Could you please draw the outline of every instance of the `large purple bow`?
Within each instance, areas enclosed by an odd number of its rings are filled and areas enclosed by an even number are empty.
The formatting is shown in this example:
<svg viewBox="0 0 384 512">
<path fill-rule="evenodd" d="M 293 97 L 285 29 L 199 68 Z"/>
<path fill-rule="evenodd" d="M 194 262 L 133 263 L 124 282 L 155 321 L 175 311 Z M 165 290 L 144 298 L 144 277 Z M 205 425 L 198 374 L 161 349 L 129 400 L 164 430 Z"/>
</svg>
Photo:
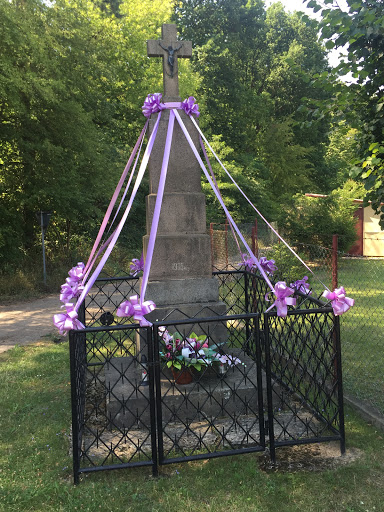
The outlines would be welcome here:
<svg viewBox="0 0 384 512">
<path fill-rule="evenodd" d="M 149 321 L 144 318 L 144 316 L 154 310 L 157 307 L 153 301 L 144 301 L 141 305 L 139 301 L 139 297 L 136 295 L 129 298 L 128 300 L 121 303 L 115 314 L 119 317 L 126 317 L 133 316 L 134 320 L 140 323 L 140 327 L 147 327 L 153 325 Z"/>
<path fill-rule="evenodd" d="M 53 322 L 59 331 L 59 335 L 65 335 L 69 330 L 73 330 L 84 329 L 85 327 L 78 319 L 78 314 L 74 309 L 74 305 L 71 303 L 67 303 L 65 306 L 67 312 L 63 313 L 55 314 L 53 317 Z"/>
<path fill-rule="evenodd" d="M 296 290 L 308 295 L 312 294 L 312 292 L 309 288 L 309 283 L 307 283 L 308 277 L 304 275 L 303 279 L 299 280 L 297 280 L 293 283 L 290 284 L 290 287 L 296 289 Z"/>
<path fill-rule="evenodd" d="M 266 312 L 270 311 L 275 305 L 277 309 L 277 315 L 280 317 L 287 317 L 287 305 L 296 305 L 296 299 L 288 296 L 294 294 L 294 290 L 288 287 L 285 282 L 280 281 L 276 283 L 274 291 L 276 298 L 275 302 L 266 310 Z M 270 292 L 265 295 L 265 300 L 269 301 L 268 296 Z"/>
<path fill-rule="evenodd" d="M 61 286 L 60 301 L 64 303 L 64 304 L 68 302 L 72 299 L 79 296 L 84 288 L 85 287 L 80 284 L 84 276 L 84 272 L 85 266 L 83 262 L 79 262 L 78 264 L 70 269 L 68 273 L 69 277 L 67 278 L 65 283 Z"/>
<path fill-rule="evenodd" d="M 323 296 L 332 303 L 332 306 L 335 316 L 339 316 L 343 314 L 350 309 L 350 307 L 354 306 L 354 299 L 346 297 L 345 292 L 346 294 L 344 287 L 339 287 L 341 288 L 337 288 L 332 292 L 326 289 L 323 293 Z"/>
<path fill-rule="evenodd" d="M 69 278 L 66 279 L 66 282 L 70 285 L 68 286 L 72 286 L 78 283 L 83 279 L 85 266 L 83 262 L 79 262 L 76 266 L 72 267 L 68 272 Z"/>
<path fill-rule="evenodd" d="M 146 98 L 142 107 L 142 110 L 143 114 L 146 118 L 150 118 L 151 114 L 159 112 L 165 109 L 166 108 L 165 104 L 161 102 L 162 97 L 162 93 L 154 93 L 153 95 L 149 94 Z"/>
<path fill-rule="evenodd" d="M 271 259 L 272 260 L 267 260 L 267 258 L 263 256 L 264 257 L 261 257 L 259 261 L 260 265 L 266 273 L 273 274 L 277 269 L 276 264 L 275 266 L 275 261 Z"/>
<path fill-rule="evenodd" d="M 184 100 L 181 104 L 181 108 L 185 111 L 186 114 L 190 116 L 190 115 L 195 114 L 198 118 L 200 114 L 199 109 L 199 105 L 195 102 L 195 98 L 192 96 L 188 97 L 190 98 Z"/>
<path fill-rule="evenodd" d="M 133 258 L 130 264 L 130 275 L 131 275 L 135 277 L 138 273 L 144 270 L 144 260 L 143 253 L 140 258 L 141 259 Z"/>
<path fill-rule="evenodd" d="M 60 301 L 64 303 L 68 302 L 72 299 L 78 297 L 82 292 L 84 288 L 80 283 L 74 283 L 72 286 L 66 282 L 61 286 Z"/>
</svg>

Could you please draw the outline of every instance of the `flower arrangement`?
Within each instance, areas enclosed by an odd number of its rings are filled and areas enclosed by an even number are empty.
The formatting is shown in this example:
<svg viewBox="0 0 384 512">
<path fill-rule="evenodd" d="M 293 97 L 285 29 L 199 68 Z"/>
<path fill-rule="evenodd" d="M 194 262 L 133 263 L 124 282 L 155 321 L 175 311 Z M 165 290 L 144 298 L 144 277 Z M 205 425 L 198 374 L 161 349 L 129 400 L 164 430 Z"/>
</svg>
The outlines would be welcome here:
<svg viewBox="0 0 384 512">
<path fill-rule="evenodd" d="M 220 348 L 224 343 L 216 343 L 209 346 L 206 335 L 197 336 L 193 331 L 188 337 L 184 337 L 176 331 L 173 335 L 168 332 L 165 327 L 160 327 L 159 332 L 162 342 L 162 348 L 159 353 L 162 360 L 166 362 L 166 367 L 181 370 L 187 368 L 195 368 L 195 370 L 200 371 L 204 368 L 223 365 L 232 366 L 239 364 L 243 364 L 237 357 L 230 355 L 221 353 Z"/>
</svg>

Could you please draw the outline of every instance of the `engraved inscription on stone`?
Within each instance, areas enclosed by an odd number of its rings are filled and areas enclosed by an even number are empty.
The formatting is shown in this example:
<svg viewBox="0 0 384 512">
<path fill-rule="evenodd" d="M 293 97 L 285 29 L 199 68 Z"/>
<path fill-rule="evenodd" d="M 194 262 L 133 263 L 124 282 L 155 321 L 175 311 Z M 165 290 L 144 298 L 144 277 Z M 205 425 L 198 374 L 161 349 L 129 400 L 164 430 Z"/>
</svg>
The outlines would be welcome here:
<svg viewBox="0 0 384 512">
<path fill-rule="evenodd" d="M 175 262 L 177 263 L 172 263 L 172 270 L 177 271 L 183 271 L 188 272 L 189 270 L 190 269 L 183 264 L 185 263 L 179 262 Z"/>
</svg>

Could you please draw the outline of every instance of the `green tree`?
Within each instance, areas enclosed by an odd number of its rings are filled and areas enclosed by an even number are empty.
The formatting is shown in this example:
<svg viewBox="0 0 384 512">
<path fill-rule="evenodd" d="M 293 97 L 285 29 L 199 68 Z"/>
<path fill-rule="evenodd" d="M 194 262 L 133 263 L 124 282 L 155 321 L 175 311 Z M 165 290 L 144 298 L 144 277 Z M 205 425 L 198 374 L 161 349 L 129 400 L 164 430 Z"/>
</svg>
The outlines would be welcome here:
<svg viewBox="0 0 384 512">
<path fill-rule="evenodd" d="M 384 228 L 384 207 L 380 205 L 384 200 L 383 146 L 384 136 L 384 119 L 383 114 L 384 94 L 383 90 L 384 72 L 384 3 L 380 0 L 347 0 L 348 7 L 345 11 L 337 5 L 333 5 L 331 0 L 325 0 L 324 3 L 310 0 L 307 6 L 322 14 L 321 34 L 327 48 L 342 48 L 346 53 L 334 71 L 333 83 L 330 76 L 318 76 L 318 87 L 332 90 L 332 101 L 315 105 L 314 116 L 332 111 L 337 119 L 344 119 L 358 130 L 357 138 L 355 167 L 351 171 L 352 176 L 362 179 L 367 192 L 365 198 L 366 203 L 370 200 L 375 211 L 381 215 L 380 225 Z M 347 85 L 340 82 L 336 77 L 352 73 L 354 82 Z"/>
<path fill-rule="evenodd" d="M 270 186 L 276 194 L 286 191 L 301 190 L 317 176 L 314 169 L 318 164 L 312 157 L 314 148 L 326 140 L 326 129 L 313 128 L 310 134 L 301 133 L 297 123 L 301 115 L 298 111 L 301 96 L 322 95 L 322 91 L 311 89 L 310 80 L 311 75 L 326 68 L 325 53 L 317 41 L 315 22 L 303 22 L 298 14 L 287 14 L 279 2 L 266 10 L 261 0 L 225 0 L 200 2 L 196 0 L 187 0 L 176 5 L 175 20 L 182 29 L 183 38 L 191 39 L 195 44 L 193 64 L 201 78 L 197 95 L 202 102 L 202 126 L 215 135 L 221 135 L 224 143 L 235 150 L 235 160 L 251 155 L 268 169 Z M 318 126 L 325 124 L 324 119 Z"/>
<path fill-rule="evenodd" d="M 291 243 L 296 244 L 302 243 L 330 247 L 333 234 L 339 234 L 339 250 L 346 253 L 356 240 L 355 219 L 353 215 L 356 209 L 353 200 L 362 195 L 362 186 L 349 179 L 343 186 L 331 192 L 328 196 L 320 197 L 310 197 L 298 194 L 286 202 L 278 220 L 279 228 Z"/>
</svg>

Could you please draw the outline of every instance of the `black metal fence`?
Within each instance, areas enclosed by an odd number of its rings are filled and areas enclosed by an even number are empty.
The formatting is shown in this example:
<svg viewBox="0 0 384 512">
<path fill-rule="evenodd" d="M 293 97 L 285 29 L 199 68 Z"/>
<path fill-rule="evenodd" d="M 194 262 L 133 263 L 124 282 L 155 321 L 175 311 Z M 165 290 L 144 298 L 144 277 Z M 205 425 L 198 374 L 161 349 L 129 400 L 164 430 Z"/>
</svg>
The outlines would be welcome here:
<svg viewBox="0 0 384 512">
<path fill-rule="evenodd" d="M 106 293 L 98 286 L 90 296 L 83 312 L 87 326 L 83 331 L 70 331 L 70 351 L 72 395 L 74 480 L 78 482 L 80 473 L 147 465 L 156 474 L 160 465 L 202 458 L 216 457 L 269 449 L 273 460 L 277 446 L 337 440 L 344 452 L 344 431 L 339 324 L 330 307 L 308 296 L 297 295 L 298 307 L 290 309 L 287 318 L 277 317 L 276 313 L 262 313 L 265 309 L 265 284 L 258 275 L 239 271 L 215 273 L 220 282 L 221 299 L 227 306 L 226 315 L 218 316 L 207 308 L 192 319 L 181 314 L 178 321 L 164 319 L 145 329 L 135 324 L 107 324 L 114 319 L 114 313 L 121 300 L 121 290 L 129 289 L 132 283 L 116 286 L 117 300 L 107 287 Z M 217 347 L 217 359 L 214 364 L 176 374 L 164 351 L 164 332 L 176 334 L 184 341 L 194 332 L 209 347 Z M 183 383 L 183 373 L 188 373 L 189 382 Z M 105 310 L 105 303 L 112 309 Z"/>
</svg>

